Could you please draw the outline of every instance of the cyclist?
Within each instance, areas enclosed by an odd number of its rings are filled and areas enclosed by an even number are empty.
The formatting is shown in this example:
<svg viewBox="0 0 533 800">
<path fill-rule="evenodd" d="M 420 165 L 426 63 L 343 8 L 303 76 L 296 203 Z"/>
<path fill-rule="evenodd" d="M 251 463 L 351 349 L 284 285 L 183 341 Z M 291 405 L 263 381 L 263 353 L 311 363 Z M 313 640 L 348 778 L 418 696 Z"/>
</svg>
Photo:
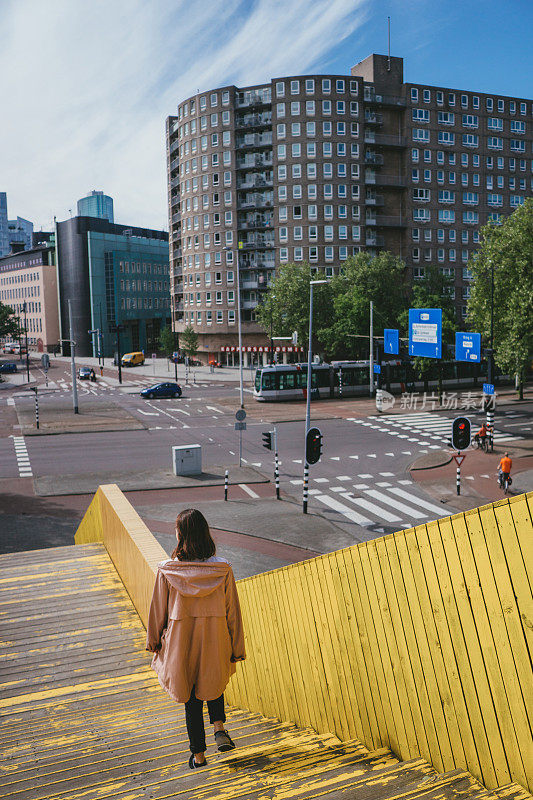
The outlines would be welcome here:
<svg viewBox="0 0 533 800">
<path fill-rule="evenodd" d="M 499 472 L 499 479 L 500 487 L 503 488 L 505 487 L 505 482 L 510 483 L 510 474 L 512 466 L 512 461 L 507 451 L 500 461 L 498 466 Z"/>
<path fill-rule="evenodd" d="M 480 429 L 477 433 L 474 438 L 477 444 L 483 448 L 487 437 L 488 430 L 485 422 L 483 422 Z"/>
</svg>

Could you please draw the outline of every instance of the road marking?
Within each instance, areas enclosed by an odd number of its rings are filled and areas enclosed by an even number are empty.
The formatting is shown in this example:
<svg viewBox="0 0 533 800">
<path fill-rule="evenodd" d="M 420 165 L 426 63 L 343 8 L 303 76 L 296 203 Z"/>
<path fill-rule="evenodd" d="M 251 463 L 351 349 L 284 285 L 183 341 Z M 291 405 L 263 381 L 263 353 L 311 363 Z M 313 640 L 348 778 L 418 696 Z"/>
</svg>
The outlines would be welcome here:
<svg viewBox="0 0 533 800">
<path fill-rule="evenodd" d="M 443 516 L 450 516 L 442 513 L 445 509 L 439 507 L 408 493 L 408 492 L 396 487 L 394 487 L 389 490 L 393 493 L 408 500 L 413 503 L 422 507 L 428 510 L 433 513 L 437 513 Z"/>
<path fill-rule="evenodd" d="M 339 512 L 348 519 L 353 522 L 360 525 L 369 525 L 373 524 L 372 521 L 360 514 L 354 511 L 347 506 L 337 500 L 326 495 L 319 495 L 316 499 L 323 504 L 334 510 Z"/>
<path fill-rule="evenodd" d="M 178 412 L 184 414 L 188 416 L 191 416 L 191 414 L 183 409 L 179 408 L 170 408 L 169 411 Z"/>
<path fill-rule="evenodd" d="M 466 479 L 471 480 L 475 480 L 475 477 L 473 476 L 466 476 L 465 475 Z"/>
<path fill-rule="evenodd" d="M 303 485 L 303 480 L 301 479 L 293 479 L 289 481 L 291 482 L 290 483 L 294 485 Z"/>
<path fill-rule="evenodd" d="M 342 498 L 362 507 L 364 510 L 369 511 L 385 521 L 392 522 L 400 522 L 401 518 L 383 509 L 371 502 L 363 498 L 350 496 L 349 494 L 342 494 Z"/>
<path fill-rule="evenodd" d="M 412 453 L 412 451 L 402 451 L 402 454 L 411 455 Z"/>
<path fill-rule="evenodd" d="M 27 450 L 25 441 L 23 436 L 13 436 L 13 442 L 17 463 L 19 473 L 19 477 L 33 477 L 33 475 Z"/>
<path fill-rule="evenodd" d="M 351 476 L 343 475 L 339 476 L 338 475 L 336 479 L 339 481 L 349 481 L 352 479 Z"/>
<path fill-rule="evenodd" d="M 355 484 L 354 487 L 355 489 L 362 490 L 370 488 L 367 486 L 369 485 L 362 483 L 364 484 Z"/>
<path fill-rule="evenodd" d="M 365 457 L 371 458 L 375 458 L 377 457 L 376 454 L 367 454 L 367 456 Z"/>
<path fill-rule="evenodd" d="M 309 495 L 318 495 L 322 494 L 322 490 L 320 489 L 309 489 L 308 492 Z"/>
<path fill-rule="evenodd" d="M 389 482 L 383 481 L 380 482 L 376 482 L 376 486 L 378 486 L 382 488 L 387 488 L 393 485 Z"/>
<path fill-rule="evenodd" d="M 358 477 L 364 479 L 368 479 L 373 477 L 373 475 L 369 474 L 358 474 Z"/>
<path fill-rule="evenodd" d="M 214 411 L 220 414 L 223 414 L 224 412 L 224 411 L 217 408 L 218 407 L 206 406 L 206 409 Z"/>
<path fill-rule="evenodd" d="M 412 485 L 412 481 L 407 479 L 401 479 L 403 480 L 399 480 L 398 483 L 404 485 Z"/>
<path fill-rule="evenodd" d="M 262 462 L 251 462 L 252 467 L 253 466 L 260 467 L 262 466 Z"/>
<path fill-rule="evenodd" d="M 490 475 L 486 474 L 482 474 L 481 476 L 480 474 L 480 477 L 488 479 L 490 479 Z"/>
<path fill-rule="evenodd" d="M 330 460 L 339 461 L 340 461 L 340 457 L 330 457 Z"/>
<path fill-rule="evenodd" d="M 416 519 L 421 519 L 427 516 L 425 513 L 415 508 L 408 506 L 385 494 L 377 490 L 370 489 L 365 491 L 366 494 L 381 502 L 391 506 L 405 514 L 409 517 Z M 408 499 L 413 499 L 408 493 L 404 492 Z M 393 492 L 393 487 L 389 490 Z"/>
<path fill-rule="evenodd" d="M 330 487 L 330 491 L 335 492 L 344 492 L 346 491 L 346 487 L 344 486 L 338 486 L 334 487 Z"/>
<path fill-rule="evenodd" d="M 385 452 L 385 455 L 390 457 L 394 457 L 395 454 L 391 452 L 387 452 L 386 454 Z"/>
<path fill-rule="evenodd" d="M 394 475 L 394 473 L 388 472 L 380 472 L 379 474 L 384 477 L 393 477 Z"/>
<path fill-rule="evenodd" d="M 294 459 L 293 458 L 292 463 L 301 464 L 302 462 L 302 460 L 300 459 Z"/>
<path fill-rule="evenodd" d="M 13 398 L 8 398 L 7 401 L 7 405 L 14 406 L 15 406 L 15 402 Z"/>
<path fill-rule="evenodd" d="M 352 455 L 350 456 L 349 457 L 349 458 L 354 459 L 359 459 L 359 456 L 357 455 Z"/>
<path fill-rule="evenodd" d="M 144 415 L 157 416 L 159 416 L 159 412 L 148 412 L 141 409 L 137 409 L 138 412 Z"/>
<path fill-rule="evenodd" d="M 321 483 L 329 482 L 329 479 L 327 478 L 321 477 L 319 478 L 313 478 L 314 482 Z"/>
<path fill-rule="evenodd" d="M 251 497 L 255 499 L 259 498 L 259 495 L 249 487 L 245 484 L 238 484 L 239 488 L 240 488 L 244 491 Z"/>
</svg>

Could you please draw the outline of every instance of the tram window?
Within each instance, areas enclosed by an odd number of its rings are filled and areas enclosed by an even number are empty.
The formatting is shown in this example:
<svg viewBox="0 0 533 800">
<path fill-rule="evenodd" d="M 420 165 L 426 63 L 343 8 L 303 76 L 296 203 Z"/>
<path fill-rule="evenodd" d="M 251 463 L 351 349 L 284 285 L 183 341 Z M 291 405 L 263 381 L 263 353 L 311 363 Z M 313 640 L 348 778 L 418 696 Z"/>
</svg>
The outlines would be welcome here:
<svg viewBox="0 0 533 800">
<path fill-rule="evenodd" d="M 259 392 L 261 388 L 261 379 L 262 375 L 261 371 L 257 371 L 256 373 L 255 380 L 255 389 L 258 393 Z M 264 387 L 264 381 L 263 383 L 263 389 Z"/>
<path fill-rule="evenodd" d="M 263 372 L 262 375 L 262 386 L 263 390 L 273 390 L 275 387 L 275 373 Z"/>
<path fill-rule="evenodd" d="M 292 372 L 284 372 L 279 375 L 279 390 L 291 389 L 295 389 L 295 381 L 296 373 Z"/>
</svg>

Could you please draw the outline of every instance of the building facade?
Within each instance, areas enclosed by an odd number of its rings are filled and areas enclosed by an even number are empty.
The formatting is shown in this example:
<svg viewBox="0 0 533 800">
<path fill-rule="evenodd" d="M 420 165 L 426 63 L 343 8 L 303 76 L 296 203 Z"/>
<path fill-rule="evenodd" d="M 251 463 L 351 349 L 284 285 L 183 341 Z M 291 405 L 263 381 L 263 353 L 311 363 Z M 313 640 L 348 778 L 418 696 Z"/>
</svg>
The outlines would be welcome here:
<svg viewBox="0 0 533 800">
<path fill-rule="evenodd" d="M 6 192 L 0 192 L 0 257 L 1 257 L 9 253 L 10 249 L 8 230 L 7 198 Z"/>
<path fill-rule="evenodd" d="M 24 251 L 21 245 L 13 245 L 11 254 L 0 258 L 0 301 L 4 304 L 11 306 L 19 317 L 22 329 L 27 325 L 28 343 L 29 349 L 41 352 L 53 352 L 59 341 L 59 326 L 57 280 L 55 261 L 55 244 L 51 242 Z M 23 312 L 26 303 L 26 313 Z M 5 340 L 12 337 L 4 337 Z"/>
<path fill-rule="evenodd" d="M 89 334 L 90 330 L 101 330 L 103 337 L 103 351 L 105 356 L 112 356 L 116 350 L 116 334 L 110 329 L 117 324 L 122 327 L 120 334 L 122 352 L 142 350 L 155 353 L 159 348 L 158 340 L 162 328 L 170 324 L 170 296 L 168 236 L 166 232 L 113 224 L 106 220 L 90 217 L 76 217 L 57 223 L 56 238 L 61 339 L 73 339 L 76 343 L 76 352 L 82 356 L 96 356 L 98 352 L 97 336 Z M 73 327 L 72 338 L 69 333 L 69 299 L 71 304 Z"/>
<path fill-rule="evenodd" d="M 89 195 L 77 201 L 77 215 L 94 217 L 107 220 L 110 224 L 114 222 L 114 217 L 113 198 L 104 194 L 102 191 L 93 190 Z"/>
<path fill-rule="evenodd" d="M 31 249 L 33 238 L 33 223 L 21 217 L 18 217 L 14 220 L 8 220 L 8 233 L 10 248 L 13 243 L 24 243 L 24 249 Z"/>
<path fill-rule="evenodd" d="M 178 114 L 166 119 L 172 309 L 173 325 L 178 332 L 191 323 L 199 335 L 201 351 L 224 359 L 222 348 L 236 345 L 236 261 L 239 257 L 244 345 L 265 345 L 269 343 L 255 322 L 255 310 L 276 269 L 283 263 L 305 261 L 333 276 L 346 258 L 362 249 L 375 253 L 385 249 L 403 257 L 413 282 L 423 276 L 425 264 L 436 264 L 453 279 L 458 321 L 465 317 L 470 283 L 467 261 L 478 246 L 480 226 L 510 214 L 533 190 L 533 109 L 531 100 L 403 82 L 403 59 L 373 54 L 352 68 L 350 75 L 313 75 L 276 78 L 263 85 L 242 88 L 224 87 L 191 97 L 178 105 Z"/>
</svg>

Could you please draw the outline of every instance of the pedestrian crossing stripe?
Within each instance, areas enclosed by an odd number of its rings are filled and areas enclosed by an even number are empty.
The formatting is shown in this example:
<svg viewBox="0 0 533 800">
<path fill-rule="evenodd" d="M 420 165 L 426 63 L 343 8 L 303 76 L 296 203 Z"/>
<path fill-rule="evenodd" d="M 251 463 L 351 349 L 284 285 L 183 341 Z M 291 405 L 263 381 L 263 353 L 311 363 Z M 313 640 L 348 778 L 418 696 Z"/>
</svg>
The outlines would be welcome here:
<svg viewBox="0 0 533 800">
<path fill-rule="evenodd" d="M 448 439 L 451 438 L 452 419 L 447 417 L 436 417 L 432 414 L 428 413 L 410 413 L 403 416 L 397 416 L 386 418 L 372 416 L 368 419 L 377 419 L 389 427 L 382 429 L 390 435 L 396 436 L 399 438 L 407 438 L 408 441 L 416 441 L 415 439 L 411 439 L 406 435 L 399 432 L 391 428 L 397 428 L 410 431 L 419 435 L 434 438 Z M 510 435 L 505 431 L 500 432 L 496 430 L 494 434 L 494 441 L 502 442 L 507 441 L 513 441 L 524 438 L 516 435 Z"/>
</svg>

